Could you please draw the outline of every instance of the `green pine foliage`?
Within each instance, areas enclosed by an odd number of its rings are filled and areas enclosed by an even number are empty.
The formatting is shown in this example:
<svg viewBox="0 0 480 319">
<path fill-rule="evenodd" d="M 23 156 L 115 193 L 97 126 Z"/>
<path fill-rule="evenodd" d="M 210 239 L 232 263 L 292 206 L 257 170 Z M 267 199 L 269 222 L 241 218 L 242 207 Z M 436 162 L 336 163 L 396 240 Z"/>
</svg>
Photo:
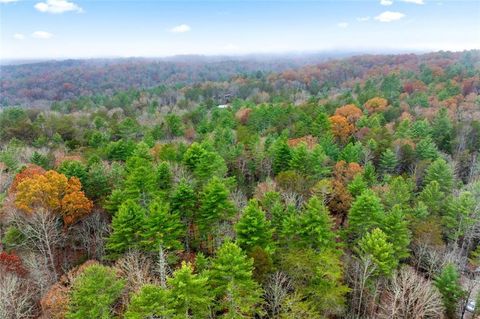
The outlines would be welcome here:
<svg viewBox="0 0 480 319">
<path fill-rule="evenodd" d="M 72 287 L 66 318 L 71 319 L 105 319 L 114 318 L 112 311 L 115 302 L 120 296 L 125 284 L 123 280 L 117 278 L 114 270 L 108 267 L 100 265 L 91 265 L 82 272 L 75 280 Z"/>
</svg>

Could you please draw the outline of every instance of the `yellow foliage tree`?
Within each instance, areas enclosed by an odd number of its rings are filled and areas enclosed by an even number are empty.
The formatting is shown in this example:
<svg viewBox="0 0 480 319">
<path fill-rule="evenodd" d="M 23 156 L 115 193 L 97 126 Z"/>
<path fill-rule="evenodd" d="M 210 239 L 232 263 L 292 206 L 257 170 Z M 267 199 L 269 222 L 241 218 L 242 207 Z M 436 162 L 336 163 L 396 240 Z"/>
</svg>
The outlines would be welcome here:
<svg viewBox="0 0 480 319">
<path fill-rule="evenodd" d="M 52 170 L 50 170 L 42 174 L 37 174 L 30 177 L 26 178 L 17 185 L 15 196 L 15 206 L 27 213 L 31 213 L 35 210 L 41 208 L 53 213 L 60 214 L 67 225 L 74 223 L 80 218 L 90 213 L 93 207 L 92 201 L 87 198 L 81 189 L 82 187 L 78 178 L 74 177 L 69 179 L 64 175 Z"/>
</svg>

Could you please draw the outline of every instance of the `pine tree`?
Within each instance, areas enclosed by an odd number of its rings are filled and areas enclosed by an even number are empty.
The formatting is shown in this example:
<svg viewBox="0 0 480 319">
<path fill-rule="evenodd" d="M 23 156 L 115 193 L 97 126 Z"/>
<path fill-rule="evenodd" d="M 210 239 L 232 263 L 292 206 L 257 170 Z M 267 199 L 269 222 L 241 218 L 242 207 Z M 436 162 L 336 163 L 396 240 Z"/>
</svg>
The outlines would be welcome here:
<svg viewBox="0 0 480 319">
<path fill-rule="evenodd" d="M 387 214 L 382 223 L 381 228 L 387 236 L 389 240 L 393 245 L 395 256 L 399 260 L 407 258 L 409 255 L 409 250 L 408 248 L 411 240 L 411 236 L 406 217 L 404 212 L 400 205 L 395 205 L 389 213 Z"/>
<path fill-rule="evenodd" d="M 181 268 L 175 271 L 172 278 L 168 278 L 168 286 L 170 287 L 171 305 L 176 314 L 175 318 L 196 319 L 201 319 L 208 318 L 212 301 L 207 284 L 208 277 L 195 274 L 194 275 L 192 265 L 182 262 Z"/>
<path fill-rule="evenodd" d="M 373 191 L 368 189 L 356 198 L 351 207 L 348 214 L 349 226 L 349 233 L 353 238 L 357 238 L 361 236 L 376 227 L 378 227 L 384 214 L 383 207 L 379 198 Z"/>
<path fill-rule="evenodd" d="M 252 276 L 253 268 L 253 260 L 247 257 L 245 253 L 234 243 L 227 241 L 218 249 L 215 259 L 213 259 L 211 268 L 209 272 L 210 282 L 212 286 L 218 302 L 218 309 L 224 312 L 223 318 L 251 318 L 258 310 L 262 292 L 260 286 L 254 281 Z"/>
<path fill-rule="evenodd" d="M 171 306 L 171 300 L 169 291 L 161 287 L 150 284 L 147 284 L 142 286 L 140 290 L 133 295 L 124 316 L 127 319 L 161 318 L 173 318 L 174 312 Z"/>
<path fill-rule="evenodd" d="M 434 120 L 432 124 L 432 135 L 433 139 L 439 148 L 441 150 L 450 153 L 451 151 L 451 145 L 453 133 L 453 127 L 452 123 L 450 119 L 446 108 L 442 108 L 438 113 Z"/>
<path fill-rule="evenodd" d="M 137 247 L 140 242 L 141 235 L 144 223 L 145 213 L 144 209 L 132 200 L 128 200 L 121 205 L 118 211 L 114 216 L 112 220 L 112 231 L 110 236 L 107 240 L 107 249 L 110 253 L 111 258 L 115 258 L 122 254 L 131 248 Z"/>
<path fill-rule="evenodd" d="M 265 213 L 259 206 L 258 200 L 252 199 L 247 204 L 240 219 L 235 226 L 235 228 L 237 235 L 237 242 L 242 249 L 249 252 L 256 246 L 260 247 L 270 252 L 273 248 L 272 235 L 272 230 L 269 221 L 266 220 Z"/>
<path fill-rule="evenodd" d="M 197 203 L 197 199 L 195 191 L 193 188 L 186 180 L 182 179 L 177 185 L 172 194 L 170 199 L 170 203 L 172 213 L 179 215 L 181 219 L 187 229 L 186 240 L 186 244 L 187 252 L 190 248 L 190 242 L 194 236 L 193 229 L 194 216 L 196 209 Z"/>
<path fill-rule="evenodd" d="M 155 197 L 157 188 L 156 185 L 156 178 L 154 169 L 150 163 L 143 163 L 143 161 L 139 161 L 138 165 L 131 164 L 133 167 L 131 171 L 128 175 L 125 184 L 124 194 L 126 199 L 131 199 L 139 203 L 142 207 L 146 208 L 152 199 Z"/>
<path fill-rule="evenodd" d="M 85 191 L 88 197 L 94 199 L 102 199 L 106 197 L 109 192 L 111 187 L 109 181 L 108 177 L 106 174 L 104 165 L 101 163 L 95 163 L 90 166 L 87 173 L 86 182 L 84 185 Z"/>
<path fill-rule="evenodd" d="M 391 149 L 387 149 L 382 153 L 380 161 L 380 167 L 382 171 L 383 172 L 387 174 L 391 174 L 395 172 L 395 169 L 397 165 L 397 159 L 395 154 Z"/>
<path fill-rule="evenodd" d="M 368 185 L 365 180 L 362 174 L 357 174 L 353 179 L 348 185 L 347 188 L 351 195 L 355 198 L 368 188 Z"/>
<path fill-rule="evenodd" d="M 180 250 L 182 247 L 181 238 L 184 233 L 184 228 L 178 214 L 170 211 L 168 204 L 163 203 L 159 200 L 155 200 L 150 203 L 147 214 L 144 221 L 142 236 L 142 244 L 145 250 L 150 251 L 157 251 L 160 246 L 171 251 Z"/>
<path fill-rule="evenodd" d="M 448 264 L 434 280 L 435 285 L 439 290 L 442 296 L 443 301 L 446 311 L 447 316 L 450 318 L 455 318 L 455 315 L 457 308 L 460 299 L 464 293 L 461 286 L 460 281 L 460 277 L 456 268 L 453 264 Z"/>
<path fill-rule="evenodd" d="M 421 201 L 427 206 L 430 214 L 435 214 L 439 215 L 444 205 L 444 201 L 445 197 L 444 193 L 440 189 L 440 184 L 436 181 L 432 181 L 425 187 L 419 195 L 418 198 Z"/>
<path fill-rule="evenodd" d="M 172 175 L 169 164 L 166 162 L 161 162 L 158 166 L 156 172 L 156 178 L 158 187 L 162 190 L 169 190 L 172 185 Z"/>
<path fill-rule="evenodd" d="M 205 186 L 200 199 L 200 207 L 197 220 L 199 228 L 204 236 L 217 226 L 220 221 L 229 219 L 234 212 L 234 206 L 229 197 L 229 191 L 223 182 L 214 176 Z"/>
<path fill-rule="evenodd" d="M 289 169 L 290 161 L 292 157 L 291 151 L 289 147 L 285 138 L 280 138 L 274 142 L 271 148 L 272 155 L 272 159 L 273 171 L 275 175 L 281 172 Z"/>
<path fill-rule="evenodd" d="M 388 276 L 395 270 L 398 264 L 398 259 L 395 255 L 394 245 L 388 242 L 387 235 L 377 227 L 370 232 L 366 234 L 363 238 L 361 238 L 358 244 L 359 248 L 359 254 L 363 257 L 367 257 L 371 258 L 373 262 L 377 267 L 377 273 Z"/>
<path fill-rule="evenodd" d="M 318 250 L 331 249 L 335 247 L 335 235 L 332 230 L 333 223 L 328 211 L 324 204 L 314 195 L 308 202 L 305 208 L 301 214 L 295 213 L 285 220 L 282 233 L 286 238 L 286 242 L 293 247 L 306 248 L 306 247 Z"/>
<path fill-rule="evenodd" d="M 439 157 L 438 156 L 438 150 L 435 144 L 431 139 L 430 137 L 427 137 L 423 138 L 417 143 L 416 148 L 416 155 L 419 160 L 434 160 Z"/>
<path fill-rule="evenodd" d="M 71 319 L 108 319 L 114 317 L 111 313 L 113 304 L 120 296 L 124 286 L 123 280 L 117 279 L 114 271 L 108 267 L 101 265 L 91 265 L 82 272 L 75 280 L 72 287 L 71 295 L 66 318 Z"/>
<path fill-rule="evenodd" d="M 453 172 L 451 168 L 444 159 L 440 158 L 432 163 L 428 168 L 424 179 L 424 184 L 427 185 L 432 181 L 436 181 L 439 185 L 440 189 L 443 193 L 447 194 L 451 193 L 453 185 Z"/>
<path fill-rule="evenodd" d="M 458 198 L 450 196 L 445 199 L 445 209 L 443 210 L 442 223 L 448 238 L 453 241 L 464 235 L 465 231 L 475 223 L 475 211 L 476 201 L 472 193 L 466 191 L 459 194 Z"/>
</svg>

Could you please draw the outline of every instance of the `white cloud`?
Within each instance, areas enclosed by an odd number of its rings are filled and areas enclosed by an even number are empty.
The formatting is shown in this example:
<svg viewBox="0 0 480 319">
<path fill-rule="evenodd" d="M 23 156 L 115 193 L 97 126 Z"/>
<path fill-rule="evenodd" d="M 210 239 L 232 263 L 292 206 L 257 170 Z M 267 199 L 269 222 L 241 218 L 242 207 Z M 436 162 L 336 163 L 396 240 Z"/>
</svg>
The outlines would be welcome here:
<svg viewBox="0 0 480 319">
<path fill-rule="evenodd" d="M 403 2 L 416 4 L 421 5 L 425 4 L 425 1 L 423 0 L 402 0 Z"/>
<path fill-rule="evenodd" d="M 65 12 L 72 11 L 80 13 L 84 10 L 76 4 L 67 0 L 46 0 L 46 2 L 40 2 L 34 5 L 34 8 L 41 12 L 47 13 L 58 14 Z"/>
<path fill-rule="evenodd" d="M 15 33 L 13 36 L 14 39 L 19 40 L 24 40 L 25 38 L 25 36 L 23 34 L 19 33 Z"/>
<path fill-rule="evenodd" d="M 16 2 L 19 0 L 0 0 L 0 3 L 11 3 Z"/>
<path fill-rule="evenodd" d="M 366 17 L 358 17 L 356 20 L 360 22 L 365 22 L 370 20 L 370 17 L 368 16 L 364 16 Z"/>
<path fill-rule="evenodd" d="M 405 14 L 398 12 L 386 11 L 382 13 L 374 18 L 376 20 L 382 22 L 390 22 L 394 21 L 399 20 L 405 17 Z"/>
<path fill-rule="evenodd" d="M 346 28 L 350 25 L 346 22 L 341 22 L 337 24 L 338 27 L 342 28 Z"/>
<path fill-rule="evenodd" d="M 380 4 L 384 6 L 389 6 L 393 4 L 393 1 L 391 0 L 380 0 Z"/>
<path fill-rule="evenodd" d="M 41 39 L 49 39 L 53 37 L 53 34 L 45 31 L 34 31 L 31 36 L 34 38 Z"/>
<path fill-rule="evenodd" d="M 191 29 L 189 25 L 185 24 L 181 24 L 181 25 L 176 26 L 170 29 L 171 32 L 176 33 L 182 33 L 189 32 Z"/>
</svg>

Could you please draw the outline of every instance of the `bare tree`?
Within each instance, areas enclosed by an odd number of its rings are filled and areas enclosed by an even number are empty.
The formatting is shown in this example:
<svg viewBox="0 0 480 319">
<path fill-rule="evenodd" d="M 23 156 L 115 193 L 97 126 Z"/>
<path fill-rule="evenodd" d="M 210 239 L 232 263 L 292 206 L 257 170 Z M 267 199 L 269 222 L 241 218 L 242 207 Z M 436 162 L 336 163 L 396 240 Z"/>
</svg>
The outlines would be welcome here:
<svg viewBox="0 0 480 319">
<path fill-rule="evenodd" d="M 385 295 L 380 306 L 379 318 L 392 319 L 402 319 L 415 318 L 419 319 L 434 318 L 443 318 L 443 305 L 441 296 L 437 289 L 433 286 L 431 282 L 420 276 L 413 268 L 406 266 L 396 273 L 390 283 L 386 290 Z"/>
<path fill-rule="evenodd" d="M 281 310 L 281 307 L 288 295 L 293 289 L 292 283 L 291 282 L 287 275 L 281 272 L 277 272 L 271 275 L 265 286 L 265 290 L 264 297 L 266 301 L 266 308 L 270 318 L 278 318 Z"/>
<path fill-rule="evenodd" d="M 35 291 L 27 281 L 27 280 L 11 273 L 2 273 L 0 276 L 0 318 L 11 319 L 20 319 L 33 318 L 35 307 L 34 299 Z"/>
<path fill-rule="evenodd" d="M 99 260 L 101 260 L 105 254 L 105 238 L 107 237 L 109 230 L 109 225 L 106 219 L 102 214 L 103 213 L 97 211 L 89 215 L 81 221 L 79 225 L 73 229 L 72 236 L 79 241 L 82 248 L 86 251 L 89 258 L 93 258 Z"/>
<path fill-rule="evenodd" d="M 156 272 L 158 273 L 160 281 L 160 285 L 164 288 L 166 288 L 166 285 L 167 279 L 172 273 L 172 271 L 169 266 L 167 262 L 167 254 L 164 250 L 162 246 L 163 245 L 159 245 L 158 259 L 156 265 Z"/>
<path fill-rule="evenodd" d="M 25 244 L 38 252 L 40 256 L 43 256 L 45 260 L 45 264 L 49 265 L 50 269 L 54 276 L 55 280 L 57 280 L 55 251 L 63 241 L 64 235 L 61 229 L 59 218 L 53 214 L 42 209 L 40 209 L 32 213 L 28 214 L 19 213 L 13 214 L 12 224 L 22 233 L 25 238 Z"/>
<path fill-rule="evenodd" d="M 351 289 L 350 296 L 350 313 L 354 314 L 352 318 L 363 318 L 367 317 L 367 308 L 369 301 L 375 297 L 377 288 L 376 283 L 374 286 L 375 288 L 373 292 L 369 290 L 369 284 L 373 278 L 377 268 L 370 257 L 361 258 L 351 257 L 348 262 L 349 270 L 346 274 L 347 275 L 346 279 Z"/>
</svg>

